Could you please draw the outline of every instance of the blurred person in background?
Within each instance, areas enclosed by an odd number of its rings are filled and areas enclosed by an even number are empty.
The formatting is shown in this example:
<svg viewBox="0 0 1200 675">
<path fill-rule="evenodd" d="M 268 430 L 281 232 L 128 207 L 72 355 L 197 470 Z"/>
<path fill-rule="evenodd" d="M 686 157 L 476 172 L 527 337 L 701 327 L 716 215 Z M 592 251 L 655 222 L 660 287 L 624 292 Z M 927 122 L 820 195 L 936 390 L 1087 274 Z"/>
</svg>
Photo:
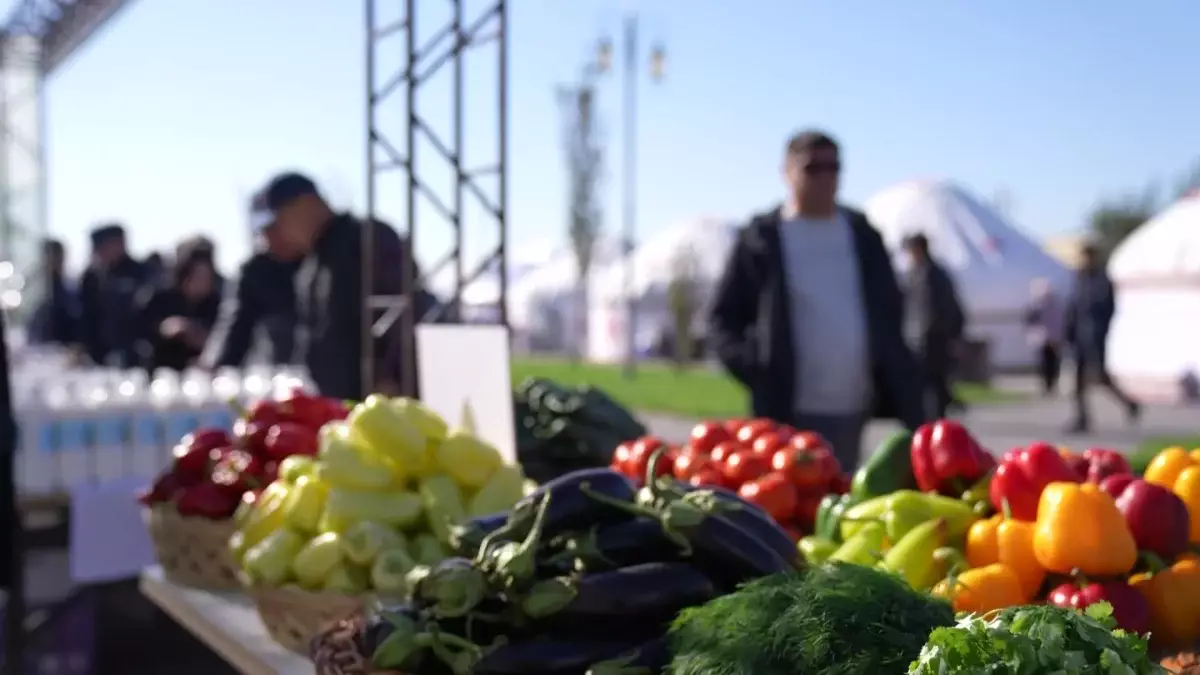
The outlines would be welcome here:
<svg viewBox="0 0 1200 675">
<path fill-rule="evenodd" d="M 1107 389 L 1124 408 L 1130 423 L 1136 423 L 1140 417 L 1141 405 L 1121 389 L 1112 379 L 1106 364 L 1106 343 L 1112 320 L 1115 314 L 1115 295 L 1113 285 L 1094 245 L 1088 244 L 1082 248 L 1080 265 L 1077 271 L 1072 292 L 1066 308 L 1066 337 L 1071 346 L 1075 365 L 1075 418 L 1067 430 L 1072 433 L 1085 433 L 1090 430 L 1091 420 L 1087 402 L 1087 391 L 1093 381 Z"/>
<path fill-rule="evenodd" d="M 1056 395 L 1061 371 L 1062 349 L 1064 336 L 1065 310 L 1058 295 L 1051 286 L 1048 279 L 1038 278 L 1031 282 L 1031 303 L 1026 315 L 1027 334 L 1031 345 L 1037 352 L 1039 374 L 1045 396 Z"/>
<path fill-rule="evenodd" d="M 128 254 L 124 227 L 116 223 L 99 226 L 91 231 L 92 261 L 82 277 L 79 289 L 81 341 L 88 357 L 97 365 L 109 365 L 125 368 L 133 367 L 140 362 L 135 347 L 134 319 L 138 295 L 150 280 L 145 265 L 135 260 Z"/>
<path fill-rule="evenodd" d="M 379 221 L 366 222 L 350 214 L 335 212 L 321 195 L 312 179 L 297 173 L 283 173 L 272 179 L 255 197 L 251 208 L 256 227 L 270 228 L 278 253 L 286 259 L 304 259 L 295 277 L 299 327 L 304 335 L 298 350 L 321 394 L 346 399 L 360 399 L 371 392 L 362 380 L 362 311 L 367 295 L 402 296 L 420 280 L 406 241 L 390 226 Z M 374 391 L 391 394 L 399 391 L 402 359 L 407 359 L 415 365 L 415 348 L 404 354 L 400 320 L 374 343 Z M 438 304 L 433 295 L 419 288 L 416 311 L 418 319 L 436 311 Z M 367 260 L 361 247 L 363 227 L 373 227 L 374 250 Z M 362 265 L 371 264 L 373 288 L 362 289 Z"/>
<path fill-rule="evenodd" d="M 220 302 L 215 286 L 215 273 L 210 256 L 201 249 L 185 249 L 173 267 L 167 284 L 144 290 L 136 318 L 138 349 L 143 365 L 151 372 L 159 368 L 182 370 L 194 364 L 201 353 L 217 318 Z"/>
<path fill-rule="evenodd" d="M 29 338 L 32 343 L 43 344 L 54 344 L 73 347 L 77 346 L 80 339 L 79 306 L 77 293 L 65 277 L 65 248 L 61 241 L 46 238 L 41 247 L 41 269 L 47 289 L 46 295 L 31 317 L 29 329 Z"/>
<path fill-rule="evenodd" d="M 206 368 L 241 367 L 253 349 L 260 345 L 265 347 L 267 361 L 273 364 L 286 364 L 294 362 L 297 321 L 294 276 L 300 261 L 296 252 L 282 249 L 270 226 L 256 233 L 260 250 L 242 265 L 236 282 L 227 285 L 219 319 L 205 348 L 202 363 Z"/>
<path fill-rule="evenodd" d="M 786 204 L 755 216 L 739 233 L 714 292 L 707 336 L 727 371 L 749 390 L 753 414 L 821 433 L 828 440 L 842 467 L 851 472 L 858 463 L 864 426 L 871 416 L 894 417 L 913 430 L 926 421 L 921 368 L 903 338 L 903 300 L 884 240 L 861 212 L 838 205 L 837 194 L 842 166 L 838 144 L 824 132 L 807 131 L 794 136 L 787 144 L 782 168 L 788 191 Z"/>
<path fill-rule="evenodd" d="M 176 260 L 181 260 L 181 256 L 189 252 L 198 255 L 202 255 L 207 257 L 214 271 L 214 282 L 217 292 L 224 295 L 225 279 L 217 268 L 216 259 L 216 248 L 213 240 L 203 235 L 196 235 L 180 241 L 176 248 Z"/>
<path fill-rule="evenodd" d="M 936 419 L 944 418 L 954 399 L 950 382 L 954 363 L 954 356 L 962 340 L 965 328 L 965 316 L 952 277 L 931 254 L 927 237 L 923 234 L 915 234 L 905 239 L 904 247 L 910 262 L 903 282 L 905 298 L 905 332 L 909 345 L 921 358 L 925 370 L 929 415 Z"/>
<path fill-rule="evenodd" d="M 148 285 L 158 285 L 166 280 L 167 265 L 161 253 L 157 252 L 152 252 L 144 258 L 143 265 L 146 267 L 147 280 Z"/>
</svg>

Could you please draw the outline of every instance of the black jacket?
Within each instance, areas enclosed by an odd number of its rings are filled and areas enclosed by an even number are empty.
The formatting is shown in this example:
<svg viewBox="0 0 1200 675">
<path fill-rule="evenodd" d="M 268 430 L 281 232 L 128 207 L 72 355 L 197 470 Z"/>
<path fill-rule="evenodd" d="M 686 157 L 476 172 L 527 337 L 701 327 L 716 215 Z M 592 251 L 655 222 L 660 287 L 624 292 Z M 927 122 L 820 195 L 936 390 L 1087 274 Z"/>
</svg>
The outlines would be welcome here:
<svg viewBox="0 0 1200 675">
<path fill-rule="evenodd" d="M 184 341 L 181 337 L 171 338 L 163 337 L 160 330 L 162 322 L 171 317 L 180 317 L 193 321 L 206 331 L 210 331 L 217 320 L 220 297 L 215 293 L 198 302 L 189 301 L 176 287 L 160 287 L 156 289 L 147 289 L 140 300 L 136 320 L 138 354 L 142 365 L 151 371 L 158 368 L 182 370 L 193 364 L 202 351 Z"/>
<path fill-rule="evenodd" d="M 126 256 L 106 271 L 92 266 L 84 272 L 80 285 L 80 318 L 82 342 L 91 360 L 98 365 L 106 364 L 113 356 L 120 366 L 129 367 L 136 365 L 138 359 L 135 349 L 136 338 L 134 324 L 137 298 L 150 279 L 144 264 Z"/>
<path fill-rule="evenodd" d="M 225 284 L 228 291 L 221 307 L 221 315 L 211 335 L 202 360 L 206 367 L 241 366 L 258 338 L 264 339 L 269 349 L 268 360 L 274 364 L 291 363 L 295 355 L 296 301 L 293 277 L 298 265 L 279 261 L 264 253 L 257 253 L 241 267 L 238 281 Z"/>
<path fill-rule="evenodd" d="M 729 372 L 749 390 L 753 415 L 784 421 L 794 418 L 795 369 L 790 320 L 789 298 L 780 238 L 780 210 L 776 209 L 756 216 L 740 233 L 716 287 L 710 316 L 709 336 L 716 353 Z M 859 211 L 843 210 L 851 225 L 858 260 L 867 321 L 875 397 L 874 415 L 878 417 L 893 417 L 914 429 L 926 420 L 922 398 L 923 372 L 903 339 L 903 302 L 888 252 L 880 235 Z"/>
<path fill-rule="evenodd" d="M 77 295 L 61 276 L 50 279 L 50 287 L 47 296 L 34 312 L 30 322 L 29 335 L 31 342 L 43 344 L 73 345 L 80 341 L 79 304 Z"/>
<path fill-rule="evenodd" d="M 929 260 L 923 274 L 914 269 L 910 270 L 905 290 L 906 294 L 920 293 L 924 296 L 920 301 L 927 310 L 921 320 L 923 325 L 918 326 L 920 343 L 912 346 L 923 352 L 925 366 L 927 370 L 947 371 L 951 361 L 951 347 L 963 337 L 966 323 L 965 316 L 953 279 L 941 264 L 933 260 Z"/>
<path fill-rule="evenodd" d="M 339 214 L 329 223 L 312 253 L 295 274 L 298 314 L 304 337 L 302 346 L 303 360 L 322 395 L 358 400 L 367 393 L 362 382 L 362 311 L 367 295 L 403 296 L 417 277 L 406 244 L 393 228 L 383 223 L 374 222 L 374 259 L 364 262 L 361 244 L 363 222 L 349 214 Z M 396 321 L 385 335 L 374 341 L 375 380 L 400 383 L 402 359 L 410 359 L 415 367 L 415 339 L 406 346 L 402 334 L 403 321 Z M 365 262 L 372 265 L 373 290 L 365 294 L 362 289 L 361 268 Z M 418 302 L 418 316 L 424 316 L 436 301 L 429 294 L 421 292 Z"/>
<path fill-rule="evenodd" d="M 1109 330 L 1116 311 L 1116 303 L 1113 285 L 1104 268 L 1090 271 L 1081 270 L 1077 272 L 1067 308 L 1065 329 L 1067 338 L 1072 347 L 1076 359 L 1103 364 L 1106 358 L 1106 346 Z"/>
</svg>

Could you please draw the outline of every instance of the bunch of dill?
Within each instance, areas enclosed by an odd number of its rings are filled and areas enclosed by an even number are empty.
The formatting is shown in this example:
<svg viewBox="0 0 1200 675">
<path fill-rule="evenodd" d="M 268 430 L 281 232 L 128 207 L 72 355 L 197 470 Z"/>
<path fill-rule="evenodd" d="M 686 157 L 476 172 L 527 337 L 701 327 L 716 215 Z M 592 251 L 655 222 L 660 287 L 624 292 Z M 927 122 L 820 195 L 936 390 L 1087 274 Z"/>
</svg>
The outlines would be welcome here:
<svg viewBox="0 0 1200 675">
<path fill-rule="evenodd" d="M 674 657 L 667 675 L 889 675 L 905 673 L 935 627 L 954 625 L 954 615 L 947 603 L 915 591 L 896 576 L 869 568 L 847 564 L 831 564 L 757 580 L 728 595 L 683 612 L 674 623 L 670 634 Z"/>
</svg>

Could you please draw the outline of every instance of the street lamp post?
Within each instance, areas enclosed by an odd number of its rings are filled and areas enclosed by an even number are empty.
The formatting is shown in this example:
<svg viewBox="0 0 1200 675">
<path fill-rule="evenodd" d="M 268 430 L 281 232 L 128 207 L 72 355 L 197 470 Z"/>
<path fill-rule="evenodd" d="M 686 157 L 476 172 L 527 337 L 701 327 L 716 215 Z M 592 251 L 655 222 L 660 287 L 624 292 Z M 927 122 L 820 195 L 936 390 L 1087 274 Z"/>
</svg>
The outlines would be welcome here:
<svg viewBox="0 0 1200 675">
<path fill-rule="evenodd" d="M 637 197 L 637 137 L 639 53 L 638 15 L 631 13 L 624 20 L 623 40 L 624 66 L 622 70 L 623 84 L 623 141 L 622 216 L 623 292 L 626 305 L 626 355 L 623 374 L 628 378 L 636 376 L 636 350 L 637 304 L 634 286 L 634 266 L 632 256 L 636 241 Z M 665 49 L 657 44 L 652 47 L 648 66 L 651 80 L 656 83 L 663 78 L 665 67 Z M 596 68 L 599 73 L 606 73 L 612 69 L 613 53 L 611 40 L 601 40 L 597 55 Z"/>
</svg>

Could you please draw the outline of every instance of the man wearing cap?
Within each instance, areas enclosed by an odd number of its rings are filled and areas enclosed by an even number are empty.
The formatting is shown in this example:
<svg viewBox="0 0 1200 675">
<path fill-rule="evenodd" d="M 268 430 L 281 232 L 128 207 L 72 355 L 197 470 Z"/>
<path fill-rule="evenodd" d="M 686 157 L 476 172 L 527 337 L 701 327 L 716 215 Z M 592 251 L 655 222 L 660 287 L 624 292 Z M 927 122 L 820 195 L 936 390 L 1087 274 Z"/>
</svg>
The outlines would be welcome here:
<svg viewBox="0 0 1200 675">
<path fill-rule="evenodd" d="M 301 336 L 299 351 L 322 395 L 354 400 L 374 391 L 392 392 L 399 388 L 402 359 L 415 359 L 415 353 L 402 353 L 399 321 L 374 344 L 374 383 L 362 383 L 362 309 L 368 295 L 399 296 L 419 280 L 406 243 L 388 224 L 372 221 L 374 247 L 370 259 L 365 259 L 362 247 L 362 228 L 369 225 L 347 213 L 335 213 L 309 178 L 293 172 L 276 176 L 255 198 L 252 211 L 256 226 L 270 228 L 275 249 L 285 258 L 304 258 L 294 280 Z M 437 304 L 430 294 L 420 291 L 416 309 L 418 319 L 428 314 Z M 362 264 L 371 264 L 373 288 L 362 289 Z"/>
<path fill-rule="evenodd" d="M 295 336 L 297 325 L 294 277 L 300 261 L 295 253 L 281 251 L 272 227 L 255 230 L 259 250 L 241 266 L 237 282 L 226 286 L 227 293 L 221 308 L 221 315 L 211 334 L 201 361 L 205 367 L 241 366 L 253 349 L 264 348 L 266 360 L 273 364 L 293 363 L 295 358 Z"/>
<path fill-rule="evenodd" d="M 134 314 L 137 295 L 148 282 L 148 275 L 145 266 L 129 256 L 126 246 L 125 230 L 121 225 L 113 223 L 97 227 L 91 232 L 92 262 L 82 276 L 80 284 L 80 307 L 82 342 L 87 354 L 95 364 L 129 368 L 135 367 L 138 360 L 135 348 Z"/>
</svg>

